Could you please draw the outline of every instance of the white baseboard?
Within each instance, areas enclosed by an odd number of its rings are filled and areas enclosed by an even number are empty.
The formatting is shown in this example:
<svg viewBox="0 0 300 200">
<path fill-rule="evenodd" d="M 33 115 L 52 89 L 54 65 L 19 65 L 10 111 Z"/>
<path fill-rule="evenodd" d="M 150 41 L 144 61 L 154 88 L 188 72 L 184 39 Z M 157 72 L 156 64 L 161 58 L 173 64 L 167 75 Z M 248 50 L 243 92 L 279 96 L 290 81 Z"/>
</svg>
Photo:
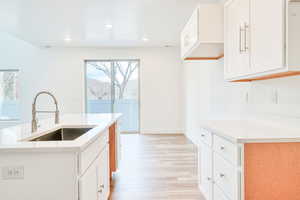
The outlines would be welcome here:
<svg viewBox="0 0 300 200">
<path fill-rule="evenodd" d="M 142 129 L 141 134 L 167 134 L 165 135 L 171 134 L 169 135 L 174 134 L 178 134 L 183 135 L 184 133 L 184 131 L 182 130 L 143 130 Z"/>
</svg>

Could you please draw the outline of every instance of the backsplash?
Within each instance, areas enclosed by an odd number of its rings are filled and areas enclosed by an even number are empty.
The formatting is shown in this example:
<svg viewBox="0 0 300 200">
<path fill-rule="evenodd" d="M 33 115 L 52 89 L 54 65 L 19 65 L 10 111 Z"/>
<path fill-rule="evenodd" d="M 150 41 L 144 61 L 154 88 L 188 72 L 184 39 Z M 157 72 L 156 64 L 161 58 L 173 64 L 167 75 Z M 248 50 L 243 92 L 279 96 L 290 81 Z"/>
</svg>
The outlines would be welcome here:
<svg viewBox="0 0 300 200">
<path fill-rule="evenodd" d="M 218 65 L 211 65 L 211 70 L 210 74 L 211 78 L 211 111 L 213 115 L 228 115 L 245 117 L 266 118 L 300 118 L 300 76 L 297 76 L 285 78 L 251 82 L 237 83 L 225 82 L 223 75 L 223 61 L 221 60 Z"/>
<path fill-rule="evenodd" d="M 250 101 L 251 108 L 257 113 L 266 114 L 271 114 L 291 118 L 300 118 L 300 77 L 290 77 L 288 78 L 276 79 L 265 81 L 255 82 L 251 83 L 250 90 L 250 94 L 252 101 Z"/>
</svg>

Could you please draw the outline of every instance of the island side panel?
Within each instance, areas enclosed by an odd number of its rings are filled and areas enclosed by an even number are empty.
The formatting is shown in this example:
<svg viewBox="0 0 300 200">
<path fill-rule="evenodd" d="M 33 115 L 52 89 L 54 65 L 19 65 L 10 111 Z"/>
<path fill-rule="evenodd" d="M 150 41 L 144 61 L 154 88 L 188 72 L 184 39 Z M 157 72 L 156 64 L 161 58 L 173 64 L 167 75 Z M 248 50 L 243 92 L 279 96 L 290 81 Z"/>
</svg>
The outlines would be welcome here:
<svg viewBox="0 0 300 200">
<path fill-rule="evenodd" d="M 24 150 L 18 152 L 0 152 L 0 170 L 2 170 L 2 177 L 0 172 L 0 200 L 56 200 L 60 199 L 67 200 L 71 200 L 78 199 L 77 163 L 78 163 L 76 154 L 72 152 L 66 152 L 62 151 L 54 152 L 32 152 Z M 3 172 L 6 167 L 20 167 L 24 170 L 21 178 L 13 179 L 5 178 Z"/>
<path fill-rule="evenodd" d="M 109 127 L 109 160 L 110 172 L 110 176 L 112 179 L 112 174 L 118 170 L 118 168 L 120 157 L 120 135 L 118 129 L 118 123 L 116 122 Z"/>
<path fill-rule="evenodd" d="M 109 154 L 110 170 L 110 174 L 111 174 L 116 171 L 116 123 L 115 123 L 109 127 Z"/>
<path fill-rule="evenodd" d="M 244 166 L 245 200 L 265 200 L 270 199 L 274 200 L 293 199 L 293 200 L 300 199 L 300 143 L 257 143 L 253 144 L 245 144 L 244 149 Z"/>
</svg>

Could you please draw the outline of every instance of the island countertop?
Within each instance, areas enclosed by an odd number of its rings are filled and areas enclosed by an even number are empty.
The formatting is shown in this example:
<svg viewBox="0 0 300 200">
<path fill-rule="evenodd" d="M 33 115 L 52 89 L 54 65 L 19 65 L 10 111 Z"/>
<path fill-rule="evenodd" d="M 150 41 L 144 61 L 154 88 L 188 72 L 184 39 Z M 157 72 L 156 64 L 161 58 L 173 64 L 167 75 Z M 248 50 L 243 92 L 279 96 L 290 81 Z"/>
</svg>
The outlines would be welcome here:
<svg viewBox="0 0 300 200">
<path fill-rule="evenodd" d="M 297 124 L 300 124 L 300 119 L 277 120 L 279 119 L 275 120 L 204 120 L 199 123 L 199 128 L 203 128 L 208 130 L 235 143 L 266 143 L 289 142 L 300 142 L 300 126 Z"/>
<path fill-rule="evenodd" d="M 59 124 L 54 124 L 54 119 L 46 119 L 40 121 L 38 131 L 34 133 L 31 132 L 31 123 L 27 123 L 2 129 L 0 131 L 0 151 L 5 151 L 34 150 L 59 150 L 57 151 L 67 150 L 82 149 L 92 142 L 103 132 L 107 129 L 120 118 L 123 114 L 116 113 L 114 114 L 108 113 L 106 114 L 67 114 L 61 116 Z M 30 140 L 61 128 L 92 128 L 88 132 L 74 140 L 68 141 L 28 141 Z"/>
</svg>

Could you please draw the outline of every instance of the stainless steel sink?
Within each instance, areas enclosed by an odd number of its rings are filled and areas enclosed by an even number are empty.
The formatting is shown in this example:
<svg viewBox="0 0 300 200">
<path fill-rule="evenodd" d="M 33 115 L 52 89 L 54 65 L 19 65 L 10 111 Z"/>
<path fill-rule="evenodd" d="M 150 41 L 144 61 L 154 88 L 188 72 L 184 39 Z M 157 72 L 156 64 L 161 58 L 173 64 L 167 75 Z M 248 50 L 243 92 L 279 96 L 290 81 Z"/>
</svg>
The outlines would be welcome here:
<svg viewBox="0 0 300 200">
<path fill-rule="evenodd" d="M 62 128 L 52 132 L 51 132 L 47 134 L 31 140 L 29 141 L 63 141 L 74 140 L 87 132 L 93 128 Z"/>
</svg>

